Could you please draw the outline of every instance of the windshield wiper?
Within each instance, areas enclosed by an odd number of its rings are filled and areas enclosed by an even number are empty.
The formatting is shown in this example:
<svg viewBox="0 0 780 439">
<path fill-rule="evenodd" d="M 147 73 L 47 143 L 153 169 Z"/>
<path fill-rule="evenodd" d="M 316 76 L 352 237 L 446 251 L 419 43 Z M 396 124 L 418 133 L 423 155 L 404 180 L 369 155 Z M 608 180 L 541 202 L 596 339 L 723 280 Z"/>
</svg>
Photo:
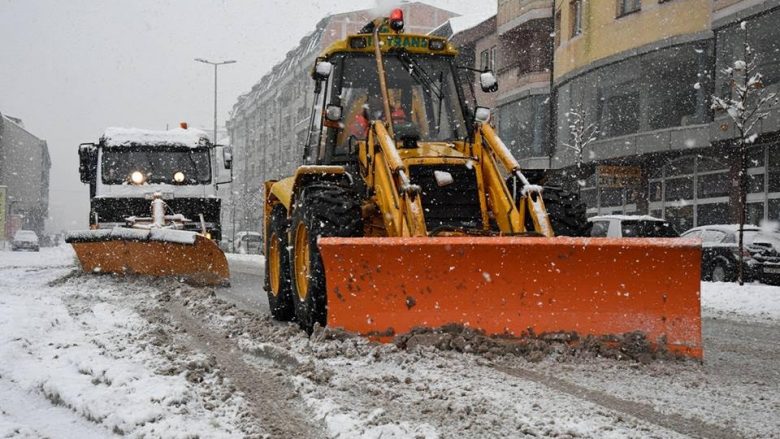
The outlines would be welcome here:
<svg viewBox="0 0 780 439">
<path fill-rule="evenodd" d="M 443 94 L 441 88 L 435 86 L 435 81 L 419 64 L 415 59 L 410 56 L 408 52 L 402 50 L 398 52 L 398 57 L 403 63 L 411 77 L 419 83 L 430 90 L 440 101 L 443 99 Z"/>
</svg>

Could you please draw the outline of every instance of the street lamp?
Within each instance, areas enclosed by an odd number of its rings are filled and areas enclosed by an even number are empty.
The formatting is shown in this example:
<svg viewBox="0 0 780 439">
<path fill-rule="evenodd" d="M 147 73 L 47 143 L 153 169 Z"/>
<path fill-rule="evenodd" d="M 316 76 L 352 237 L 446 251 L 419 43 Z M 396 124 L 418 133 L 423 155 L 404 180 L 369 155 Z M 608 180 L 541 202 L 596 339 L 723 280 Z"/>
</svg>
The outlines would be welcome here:
<svg viewBox="0 0 780 439">
<path fill-rule="evenodd" d="M 218 62 L 212 62 L 204 59 L 198 58 L 194 58 L 195 61 L 215 66 L 214 67 L 214 133 L 213 142 L 216 146 L 217 140 L 217 66 L 222 65 L 236 63 L 236 60 L 230 60 Z"/>
<path fill-rule="evenodd" d="M 229 60 L 218 62 L 213 62 L 199 58 L 194 58 L 195 61 L 215 66 L 214 67 L 214 114 L 213 137 L 213 144 L 216 146 L 218 140 L 217 137 L 217 78 L 218 66 L 228 64 L 236 63 L 236 60 Z M 235 201 L 232 188 L 232 181 L 231 183 L 231 198 L 233 206 L 232 216 L 233 228 L 232 232 L 233 238 L 233 246 L 235 246 Z"/>
</svg>

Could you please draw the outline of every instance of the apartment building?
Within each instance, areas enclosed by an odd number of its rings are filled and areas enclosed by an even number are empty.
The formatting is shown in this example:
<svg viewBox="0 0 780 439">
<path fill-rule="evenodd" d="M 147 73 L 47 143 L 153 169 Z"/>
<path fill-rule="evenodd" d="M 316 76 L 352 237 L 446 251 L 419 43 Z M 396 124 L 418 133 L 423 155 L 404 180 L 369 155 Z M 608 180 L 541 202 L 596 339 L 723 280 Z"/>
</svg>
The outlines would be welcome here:
<svg viewBox="0 0 780 439">
<path fill-rule="evenodd" d="M 780 2 L 773 0 L 556 0 L 554 13 L 555 41 L 553 82 L 555 133 L 550 164 L 562 181 L 572 176 L 578 164 L 585 170 L 581 192 L 591 214 L 622 213 L 647 213 L 673 221 L 681 231 L 697 225 L 734 222 L 738 218 L 739 204 L 737 185 L 740 166 L 735 145 L 736 128 L 728 117 L 711 111 L 712 95 L 727 96 L 731 88 L 722 70 L 744 58 L 745 42 L 755 50 L 767 93 L 780 87 Z M 780 151 L 776 140 L 780 124 L 780 112 L 773 107 L 768 118 L 757 125 L 755 142 L 750 151 L 748 222 L 780 219 Z M 599 130 L 595 140 L 577 152 L 571 120 L 574 114 Z M 572 187 L 580 186 L 571 178 L 567 179 Z"/>
<path fill-rule="evenodd" d="M 234 184 L 232 189 L 236 207 L 236 230 L 260 230 L 262 223 L 263 182 L 270 179 L 277 179 L 290 175 L 301 162 L 314 95 L 314 84 L 309 74 L 318 54 L 332 43 L 358 31 L 374 18 L 372 9 L 346 13 L 331 15 L 322 19 L 313 31 L 302 39 L 297 47 L 288 52 L 284 60 L 276 65 L 253 86 L 251 91 L 239 97 L 233 109 L 227 125 L 234 151 Z M 404 12 L 406 32 L 426 34 L 457 14 L 420 2 L 402 3 L 400 7 Z"/>
</svg>

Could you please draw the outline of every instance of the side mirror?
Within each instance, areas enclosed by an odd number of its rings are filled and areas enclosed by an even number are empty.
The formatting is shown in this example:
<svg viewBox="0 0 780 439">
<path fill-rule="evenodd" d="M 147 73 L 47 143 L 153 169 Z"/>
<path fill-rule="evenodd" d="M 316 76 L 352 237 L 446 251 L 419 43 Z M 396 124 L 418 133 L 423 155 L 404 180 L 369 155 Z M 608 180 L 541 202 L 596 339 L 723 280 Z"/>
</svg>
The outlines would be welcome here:
<svg viewBox="0 0 780 439">
<path fill-rule="evenodd" d="M 89 143 L 79 145 L 79 151 L 78 149 L 79 159 L 79 167 L 80 179 L 82 183 L 89 183 L 96 177 L 97 161 L 97 148 L 95 144 Z"/>
<path fill-rule="evenodd" d="M 233 154 L 232 153 L 232 147 L 228 146 L 226 146 L 222 148 L 223 161 L 225 169 L 231 169 L 232 167 Z"/>
<path fill-rule="evenodd" d="M 340 122 L 342 118 L 343 111 L 341 106 L 336 105 L 332 104 L 328 104 L 325 110 L 325 117 L 327 121 L 334 122 Z"/>
<path fill-rule="evenodd" d="M 480 85 L 483 92 L 488 93 L 496 92 L 498 89 L 498 83 L 496 77 L 492 71 L 487 71 L 480 74 Z"/>
<path fill-rule="evenodd" d="M 331 74 L 333 67 L 332 63 L 325 61 L 320 61 L 316 63 L 315 68 L 313 74 L 314 79 L 320 81 L 328 79 Z"/>
<path fill-rule="evenodd" d="M 490 108 L 484 107 L 477 107 L 474 114 L 474 118 L 476 122 L 482 123 L 486 123 L 490 120 L 491 112 Z"/>
</svg>

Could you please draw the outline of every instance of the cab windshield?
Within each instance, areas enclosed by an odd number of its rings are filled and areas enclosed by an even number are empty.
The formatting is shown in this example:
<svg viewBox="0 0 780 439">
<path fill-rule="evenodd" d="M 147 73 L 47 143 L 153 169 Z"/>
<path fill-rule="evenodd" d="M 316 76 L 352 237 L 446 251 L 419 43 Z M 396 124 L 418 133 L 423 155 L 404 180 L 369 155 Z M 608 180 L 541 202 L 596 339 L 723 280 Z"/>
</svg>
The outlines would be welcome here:
<svg viewBox="0 0 780 439">
<path fill-rule="evenodd" d="M 451 57 L 414 54 L 399 51 L 385 54 L 384 59 L 393 126 L 397 137 L 402 133 L 412 132 L 421 141 L 451 141 L 465 138 L 467 134 L 463 113 L 455 80 Z M 342 69 L 341 82 L 334 81 L 334 101 L 343 107 L 345 129 L 339 134 L 337 144 L 342 146 L 351 135 L 361 140 L 366 138 L 368 126 L 367 121 L 385 119 L 383 104 L 375 58 L 367 55 L 356 54 L 344 57 L 336 67 Z"/>
<path fill-rule="evenodd" d="M 161 150 L 157 146 L 154 150 L 142 148 L 130 149 L 103 150 L 101 162 L 102 170 L 102 181 L 106 184 L 129 184 L 132 173 L 138 171 L 144 175 L 146 183 L 188 184 L 192 185 L 209 183 L 211 179 L 210 158 L 208 149 L 171 149 Z M 179 172 L 183 174 L 184 180 L 180 182 L 174 181 L 174 175 Z"/>
</svg>

